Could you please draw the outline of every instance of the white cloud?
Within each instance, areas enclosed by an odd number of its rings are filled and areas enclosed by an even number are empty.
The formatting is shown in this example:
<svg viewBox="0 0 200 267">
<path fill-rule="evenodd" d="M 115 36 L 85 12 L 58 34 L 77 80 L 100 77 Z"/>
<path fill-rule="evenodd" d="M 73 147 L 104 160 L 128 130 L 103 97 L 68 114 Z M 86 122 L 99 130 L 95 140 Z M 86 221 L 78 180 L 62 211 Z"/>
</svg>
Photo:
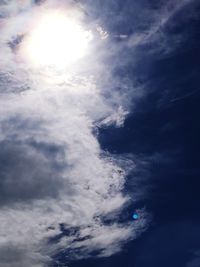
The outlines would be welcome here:
<svg viewBox="0 0 200 267">
<path fill-rule="evenodd" d="M 2 193 L 0 201 L 0 265 L 4 267 L 11 266 L 22 266 L 38 267 L 48 265 L 51 256 L 62 250 L 71 250 L 70 255 L 74 258 L 88 257 L 93 250 L 100 250 L 99 256 L 108 256 L 118 251 L 125 242 L 135 237 L 138 231 L 144 227 L 146 220 L 142 220 L 138 224 L 117 223 L 119 213 L 129 202 L 130 198 L 122 192 L 125 181 L 125 172 L 119 171 L 119 167 L 110 155 L 105 155 L 93 133 L 93 128 L 96 123 L 103 120 L 107 124 L 111 123 L 121 126 L 127 113 L 122 106 L 126 101 L 115 94 L 115 98 L 111 100 L 106 99 L 101 92 L 101 86 L 97 82 L 94 74 L 87 73 L 81 74 L 80 69 L 76 74 L 76 69 L 67 73 L 47 69 L 43 71 L 32 70 L 29 66 L 23 64 L 9 45 L 19 35 L 24 35 L 29 28 L 30 20 L 35 19 L 41 7 L 29 9 L 24 13 L 15 14 L 19 7 L 11 3 L 2 7 L 16 16 L 7 17 L 2 28 L 1 51 L 2 60 L 0 67 L 1 76 L 0 123 L 0 137 L 2 165 L 0 171 L 1 177 Z M 66 229 L 76 227 L 78 232 L 60 236 L 61 230 L 58 224 L 64 224 Z M 109 216 L 115 213 L 116 221 L 107 226 L 100 218 Z M 57 237 L 58 242 L 51 241 Z M 76 253 L 77 249 L 80 253 Z"/>
<path fill-rule="evenodd" d="M 128 113 L 126 110 L 125 112 L 121 106 L 120 106 L 117 111 L 117 112 L 114 113 L 109 116 L 103 120 L 102 121 L 100 125 L 103 125 L 108 126 L 114 124 L 118 127 L 119 127 L 123 126 L 125 119 Z"/>
</svg>

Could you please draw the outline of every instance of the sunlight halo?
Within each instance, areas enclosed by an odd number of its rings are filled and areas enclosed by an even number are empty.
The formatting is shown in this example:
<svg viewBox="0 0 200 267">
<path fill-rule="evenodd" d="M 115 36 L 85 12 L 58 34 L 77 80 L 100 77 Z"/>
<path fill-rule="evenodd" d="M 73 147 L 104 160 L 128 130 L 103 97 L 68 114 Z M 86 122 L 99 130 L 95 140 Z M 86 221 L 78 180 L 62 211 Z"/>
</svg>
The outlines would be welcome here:
<svg viewBox="0 0 200 267">
<path fill-rule="evenodd" d="M 37 67 L 43 66 L 47 66 L 64 67 L 74 63 L 78 60 L 85 56 L 87 52 L 89 44 L 92 38 L 92 34 L 90 31 L 86 31 L 79 23 L 71 18 L 68 18 L 64 13 L 58 12 L 50 12 L 43 16 L 35 25 L 35 26 L 26 37 L 22 45 L 21 49 L 23 56 L 31 62 L 31 64 Z"/>
</svg>

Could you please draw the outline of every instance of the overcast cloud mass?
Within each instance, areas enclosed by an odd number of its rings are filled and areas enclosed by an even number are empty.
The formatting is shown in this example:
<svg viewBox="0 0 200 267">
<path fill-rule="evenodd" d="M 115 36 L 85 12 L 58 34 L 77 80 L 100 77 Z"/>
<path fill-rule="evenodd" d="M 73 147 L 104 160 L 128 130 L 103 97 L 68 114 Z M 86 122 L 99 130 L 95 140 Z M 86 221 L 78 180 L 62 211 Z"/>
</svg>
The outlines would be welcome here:
<svg viewBox="0 0 200 267">
<path fill-rule="evenodd" d="M 66 250 L 67 260 L 91 257 L 92 253 L 99 257 L 109 256 L 119 251 L 126 242 L 135 238 L 148 227 L 149 216 L 143 208 L 140 212 L 140 220 L 125 222 L 119 220 L 121 211 L 134 202 L 134 197 L 125 193 L 124 188 L 127 174 L 135 167 L 130 155 L 117 157 L 102 150 L 98 141 L 98 127 L 123 127 L 123 122 L 130 112 L 134 111 L 134 103 L 145 94 L 144 85 L 138 85 L 136 77 L 116 76 L 117 70 L 131 64 L 135 69 L 139 55 L 138 48 L 149 43 L 152 53 L 170 53 L 178 43 L 168 46 L 168 38 L 162 29 L 184 5 L 188 5 L 192 1 L 170 1 L 157 7 L 153 10 L 145 0 L 142 11 L 140 1 L 127 1 L 123 3 L 116 1 L 94 1 L 41 1 L 17 0 L 15 1 L 0 1 L 0 138 L 0 267 L 36 267 L 49 266 L 51 259 L 56 253 Z M 49 8 L 71 9 L 93 35 L 89 54 L 72 67 L 64 70 L 57 70 L 53 68 L 40 69 L 34 68 L 22 58 L 20 49 L 35 20 Z M 191 262 L 187 266 L 197 266 Z M 143 188 L 135 187 L 142 192 Z M 110 223 L 105 222 L 105 217 Z"/>
</svg>

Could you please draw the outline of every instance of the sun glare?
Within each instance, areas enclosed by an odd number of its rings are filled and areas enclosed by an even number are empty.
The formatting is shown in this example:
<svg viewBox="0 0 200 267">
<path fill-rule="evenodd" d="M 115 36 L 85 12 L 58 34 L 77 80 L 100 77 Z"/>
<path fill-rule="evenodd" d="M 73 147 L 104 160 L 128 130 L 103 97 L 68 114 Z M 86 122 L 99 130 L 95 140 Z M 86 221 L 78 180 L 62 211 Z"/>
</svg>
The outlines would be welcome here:
<svg viewBox="0 0 200 267">
<path fill-rule="evenodd" d="M 86 54 L 90 40 L 92 39 L 91 32 L 85 30 L 74 20 L 68 17 L 62 13 L 57 12 L 53 13 L 50 13 L 41 18 L 33 30 L 29 33 L 25 40 L 22 48 L 24 56 L 35 66 L 47 66 L 51 65 L 59 67 L 64 67 L 76 62 L 77 60 L 81 58 Z"/>
</svg>

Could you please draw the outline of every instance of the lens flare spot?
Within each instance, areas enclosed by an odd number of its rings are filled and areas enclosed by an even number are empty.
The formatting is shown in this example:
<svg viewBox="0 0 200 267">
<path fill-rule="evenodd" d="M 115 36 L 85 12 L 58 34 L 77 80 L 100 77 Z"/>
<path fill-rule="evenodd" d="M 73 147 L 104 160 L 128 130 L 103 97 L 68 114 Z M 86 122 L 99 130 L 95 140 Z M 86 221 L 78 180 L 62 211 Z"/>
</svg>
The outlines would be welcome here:
<svg viewBox="0 0 200 267">
<path fill-rule="evenodd" d="M 139 218 L 139 214 L 135 212 L 136 213 L 133 213 L 132 217 L 134 220 L 138 220 Z"/>
</svg>

